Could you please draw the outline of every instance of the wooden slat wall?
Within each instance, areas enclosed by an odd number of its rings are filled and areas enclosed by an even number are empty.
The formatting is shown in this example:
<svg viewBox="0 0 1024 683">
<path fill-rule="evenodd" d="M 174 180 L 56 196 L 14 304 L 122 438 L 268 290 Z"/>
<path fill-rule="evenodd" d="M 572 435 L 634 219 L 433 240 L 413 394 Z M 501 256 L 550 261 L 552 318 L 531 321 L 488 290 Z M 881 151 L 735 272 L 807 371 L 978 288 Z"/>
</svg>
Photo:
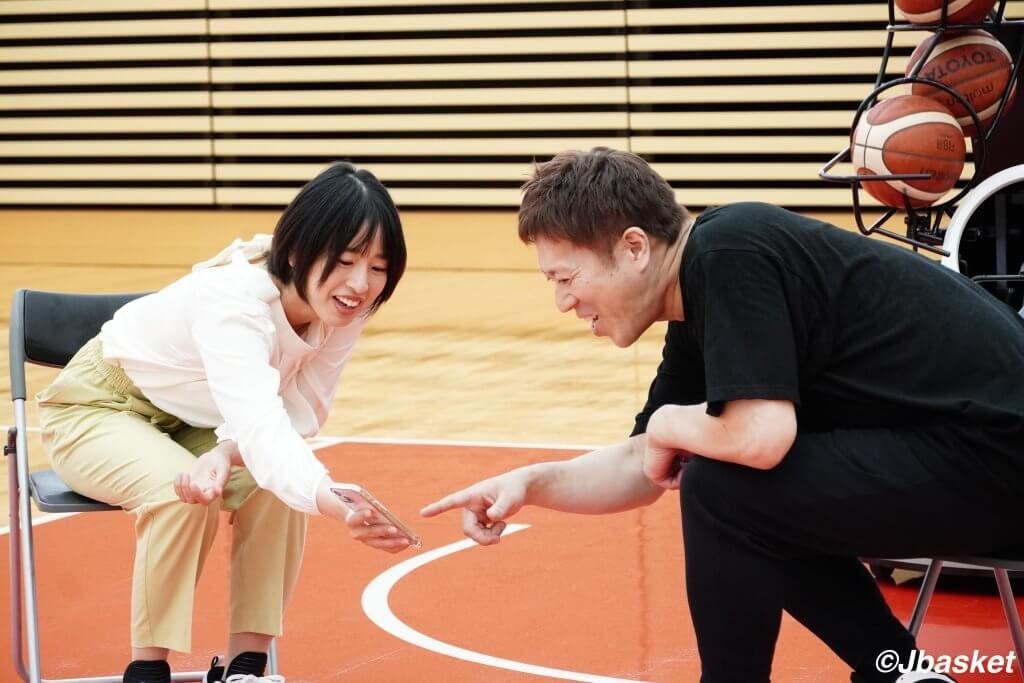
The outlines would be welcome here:
<svg viewBox="0 0 1024 683">
<path fill-rule="evenodd" d="M 250 3 L 230 2 L 231 11 L 216 11 L 229 3 L 210 1 L 215 14 L 211 22 L 218 190 L 218 200 L 232 205 L 284 200 L 327 159 L 346 158 L 372 169 L 388 184 L 400 204 L 422 206 L 515 206 L 532 160 L 546 158 L 566 148 L 628 145 L 625 8 L 622 2 L 490 2 L 467 4 L 424 2 L 382 3 L 342 1 L 343 16 L 329 16 L 300 2 L 277 14 Z"/>
<path fill-rule="evenodd" d="M 0 3 L 0 205 L 278 206 L 286 203 L 300 185 L 333 159 L 347 159 L 376 171 L 403 207 L 514 207 L 530 164 L 564 149 L 605 145 L 631 149 L 649 159 L 677 188 L 681 201 L 694 208 L 745 198 L 762 199 L 801 209 L 848 207 L 849 189 L 817 180 L 817 169 L 843 147 L 855 108 L 873 85 L 885 39 L 886 3 L 880 0 L 775 4 L 745 0 L 686 2 L 574 0 L 330 0 L 12 0 Z M 922 33 L 900 33 L 890 73 L 897 74 Z M 1024 7 L 1020 0 L 1008 4 L 1007 17 Z"/>
<path fill-rule="evenodd" d="M 33 1 L 14 0 L 0 3 L 0 203 L 19 205 L 210 205 L 214 202 L 207 12 L 205 0 L 63 0 Z"/>
</svg>

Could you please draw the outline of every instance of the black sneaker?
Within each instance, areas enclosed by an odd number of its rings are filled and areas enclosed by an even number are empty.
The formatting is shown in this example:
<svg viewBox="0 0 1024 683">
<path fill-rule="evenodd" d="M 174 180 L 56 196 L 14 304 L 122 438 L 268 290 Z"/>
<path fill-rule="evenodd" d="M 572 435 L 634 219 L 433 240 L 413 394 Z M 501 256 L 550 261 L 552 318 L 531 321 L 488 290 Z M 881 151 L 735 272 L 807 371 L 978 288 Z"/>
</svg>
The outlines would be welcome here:
<svg viewBox="0 0 1024 683">
<path fill-rule="evenodd" d="M 152 660 L 135 660 L 130 663 L 126 669 L 122 677 L 122 683 L 170 683 L 171 679 L 170 667 L 166 661 Z"/>
<path fill-rule="evenodd" d="M 210 668 L 206 675 L 204 676 L 203 683 L 217 683 L 222 682 L 224 678 L 225 668 L 224 666 L 219 665 L 220 659 L 218 656 L 214 656 L 211 662 Z"/>
<path fill-rule="evenodd" d="M 285 683 L 284 677 L 279 675 L 261 675 L 237 673 L 228 674 L 225 679 L 226 667 L 220 664 L 220 658 L 216 655 L 212 660 L 210 668 L 203 680 L 203 683 Z"/>
</svg>

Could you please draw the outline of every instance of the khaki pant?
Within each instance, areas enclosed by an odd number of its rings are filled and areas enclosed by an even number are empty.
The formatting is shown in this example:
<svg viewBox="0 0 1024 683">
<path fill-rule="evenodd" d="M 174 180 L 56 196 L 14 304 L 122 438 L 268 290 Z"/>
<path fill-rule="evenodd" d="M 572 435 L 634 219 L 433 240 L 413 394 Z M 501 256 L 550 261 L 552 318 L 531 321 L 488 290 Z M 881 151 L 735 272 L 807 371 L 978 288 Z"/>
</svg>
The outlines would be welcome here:
<svg viewBox="0 0 1024 683">
<path fill-rule="evenodd" d="M 220 509 L 232 511 L 230 632 L 281 635 L 283 611 L 293 589 L 301 562 L 307 522 L 306 515 L 288 508 L 271 493 L 258 488 L 245 468 L 234 468 L 222 499 L 207 506 L 182 503 L 173 493 L 173 479 L 217 442 L 212 429 L 193 428 L 152 405 L 119 368 L 103 361 L 100 340 L 94 339 L 83 347 L 53 383 L 38 396 L 43 440 L 55 472 L 78 493 L 122 508 L 134 515 L 137 540 L 132 593 L 132 646 L 190 651 L 194 589 L 217 530 Z"/>
</svg>

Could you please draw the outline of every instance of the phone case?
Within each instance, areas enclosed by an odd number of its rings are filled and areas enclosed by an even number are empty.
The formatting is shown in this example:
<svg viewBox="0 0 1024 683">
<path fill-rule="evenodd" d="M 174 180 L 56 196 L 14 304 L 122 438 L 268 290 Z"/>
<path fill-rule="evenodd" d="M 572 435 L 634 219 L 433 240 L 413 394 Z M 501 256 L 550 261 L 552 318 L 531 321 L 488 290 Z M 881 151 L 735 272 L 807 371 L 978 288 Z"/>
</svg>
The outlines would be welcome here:
<svg viewBox="0 0 1024 683">
<path fill-rule="evenodd" d="M 353 510 L 366 505 L 374 509 L 377 513 L 409 539 L 410 547 L 417 548 L 422 547 L 422 542 L 419 536 L 384 505 L 367 491 L 358 485 L 334 483 L 331 488 L 332 492 L 339 497 L 346 506 Z"/>
</svg>

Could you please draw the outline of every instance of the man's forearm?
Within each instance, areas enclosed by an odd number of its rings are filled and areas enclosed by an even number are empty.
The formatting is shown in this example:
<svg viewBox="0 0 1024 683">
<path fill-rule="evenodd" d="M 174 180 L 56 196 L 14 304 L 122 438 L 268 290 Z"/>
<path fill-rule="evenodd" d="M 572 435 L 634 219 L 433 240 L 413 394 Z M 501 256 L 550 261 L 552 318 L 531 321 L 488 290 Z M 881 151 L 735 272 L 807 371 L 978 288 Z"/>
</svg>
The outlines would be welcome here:
<svg viewBox="0 0 1024 683">
<path fill-rule="evenodd" d="M 584 514 L 601 514 L 617 512 L 654 503 L 664 490 L 653 484 L 643 473 L 644 436 L 638 436 L 621 443 L 595 450 L 570 460 L 540 463 L 522 468 L 528 478 L 526 503 L 560 511 Z"/>
<path fill-rule="evenodd" d="M 706 404 L 694 405 L 664 405 L 655 412 L 648 424 L 648 434 L 658 445 L 714 459 L 767 470 L 778 464 L 791 447 L 796 434 L 796 420 L 792 402 L 777 400 L 740 400 L 728 403 L 720 417 L 708 415 Z"/>
</svg>

